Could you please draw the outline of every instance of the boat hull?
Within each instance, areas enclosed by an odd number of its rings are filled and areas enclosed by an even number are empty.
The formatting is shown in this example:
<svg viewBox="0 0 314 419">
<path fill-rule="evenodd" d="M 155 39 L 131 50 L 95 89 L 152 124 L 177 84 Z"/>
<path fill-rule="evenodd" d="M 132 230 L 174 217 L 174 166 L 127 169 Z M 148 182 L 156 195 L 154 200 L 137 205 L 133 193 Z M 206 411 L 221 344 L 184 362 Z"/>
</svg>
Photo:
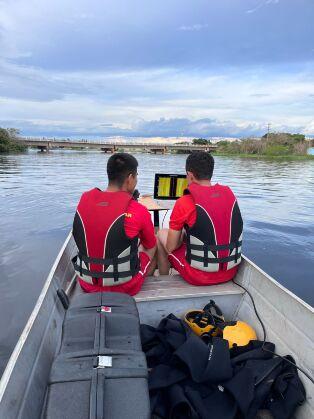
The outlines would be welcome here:
<svg viewBox="0 0 314 419">
<path fill-rule="evenodd" d="M 45 398 L 46 389 L 53 360 L 60 346 L 65 311 L 57 295 L 57 289 L 65 289 L 70 298 L 81 290 L 76 284 L 71 259 L 76 250 L 73 238 L 69 234 L 49 274 L 40 296 L 13 352 L 0 382 L 0 417 L 8 419 L 33 419 L 40 418 Z M 313 343 L 314 339 L 313 316 L 313 309 L 308 305 L 286 289 L 246 258 L 244 258 L 236 280 L 250 291 L 255 299 L 257 308 L 265 324 L 269 339 L 275 343 L 277 350 L 281 355 L 292 354 L 298 364 L 313 376 Z M 179 280 L 177 288 L 173 282 L 173 277 L 162 277 L 156 285 L 153 278 L 147 280 L 148 284 L 136 298 L 141 320 L 154 325 L 163 316 L 172 311 L 179 315 L 191 307 L 199 307 L 213 297 L 229 317 L 244 319 L 255 327 L 261 339 L 261 329 L 247 294 L 233 283 L 199 288 L 190 286 Z M 307 402 L 297 411 L 297 419 L 308 419 L 314 417 L 313 396 L 314 385 L 300 373 L 308 394 Z"/>
</svg>

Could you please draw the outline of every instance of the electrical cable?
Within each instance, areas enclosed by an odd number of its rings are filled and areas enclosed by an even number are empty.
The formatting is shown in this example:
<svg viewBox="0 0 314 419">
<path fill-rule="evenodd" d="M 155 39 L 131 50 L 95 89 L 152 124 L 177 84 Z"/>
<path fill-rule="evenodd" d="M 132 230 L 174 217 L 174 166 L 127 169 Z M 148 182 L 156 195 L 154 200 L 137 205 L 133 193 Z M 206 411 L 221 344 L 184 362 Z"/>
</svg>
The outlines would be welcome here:
<svg viewBox="0 0 314 419">
<path fill-rule="evenodd" d="M 280 358 L 286 362 L 292 365 L 305 375 L 314 385 L 314 380 L 305 370 L 298 366 L 296 364 L 282 356 L 266 348 L 265 349 L 266 337 L 267 339 L 266 329 L 264 324 L 256 308 L 255 302 L 253 297 L 251 293 L 242 285 L 236 282 L 232 278 L 232 282 L 243 289 L 249 296 L 251 300 L 256 316 L 259 321 L 263 331 L 263 339 L 262 350 L 263 350 L 272 354 L 275 356 Z"/>
</svg>

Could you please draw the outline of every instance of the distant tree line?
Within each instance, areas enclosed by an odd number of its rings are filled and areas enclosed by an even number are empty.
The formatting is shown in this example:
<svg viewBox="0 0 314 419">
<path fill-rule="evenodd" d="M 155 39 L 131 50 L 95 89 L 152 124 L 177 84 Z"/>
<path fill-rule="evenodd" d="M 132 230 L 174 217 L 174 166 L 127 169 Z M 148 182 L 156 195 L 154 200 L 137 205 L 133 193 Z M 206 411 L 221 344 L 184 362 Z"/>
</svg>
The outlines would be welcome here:
<svg viewBox="0 0 314 419">
<path fill-rule="evenodd" d="M 246 139 L 232 142 L 222 141 L 217 144 L 218 145 L 217 152 L 228 154 L 246 154 L 270 156 L 306 155 L 310 144 L 305 140 L 305 136 L 302 134 L 278 133 L 270 133 L 262 136 L 261 139 Z"/>
<path fill-rule="evenodd" d="M 207 145 L 211 144 L 210 140 L 209 140 L 202 138 L 194 138 L 192 141 L 193 144 L 198 145 Z"/>
<path fill-rule="evenodd" d="M 0 153 L 19 152 L 25 151 L 26 150 L 26 146 L 22 143 L 21 142 L 19 138 L 19 132 L 17 129 L 11 128 L 1 128 L 0 126 Z"/>
</svg>

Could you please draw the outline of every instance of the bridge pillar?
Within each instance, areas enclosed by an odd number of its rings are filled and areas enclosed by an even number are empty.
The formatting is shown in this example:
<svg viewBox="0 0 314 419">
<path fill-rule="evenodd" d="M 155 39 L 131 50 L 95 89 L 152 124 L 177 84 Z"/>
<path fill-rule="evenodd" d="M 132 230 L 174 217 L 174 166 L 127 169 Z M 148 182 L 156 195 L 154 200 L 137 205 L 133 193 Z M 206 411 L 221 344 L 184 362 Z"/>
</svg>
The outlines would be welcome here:
<svg viewBox="0 0 314 419">
<path fill-rule="evenodd" d="M 102 147 L 101 150 L 102 151 L 105 153 L 114 153 L 115 151 L 115 147 Z"/>
<path fill-rule="evenodd" d="M 166 150 L 167 152 L 167 147 L 159 147 L 157 148 L 152 148 L 151 151 L 153 154 L 161 153 L 159 154 L 165 154 Z"/>
<path fill-rule="evenodd" d="M 38 145 L 37 148 L 37 150 L 38 148 L 40 152 L 49 152 L 49 146 L 47 145 Z"/>
</svg>

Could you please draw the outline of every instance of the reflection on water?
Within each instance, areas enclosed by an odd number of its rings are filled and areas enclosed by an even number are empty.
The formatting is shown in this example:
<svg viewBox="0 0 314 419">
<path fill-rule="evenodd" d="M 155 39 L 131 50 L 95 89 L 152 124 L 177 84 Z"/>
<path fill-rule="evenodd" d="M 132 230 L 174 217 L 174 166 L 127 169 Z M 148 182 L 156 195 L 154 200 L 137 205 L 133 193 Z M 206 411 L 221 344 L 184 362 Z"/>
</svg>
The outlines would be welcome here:
<svg viewBox="0 0 314 419">
<path fill-rule="evenodd" d="M 90 189 L 95 186 L 105 187 L 107 155 L 92 151 L 60 151 L 47 154 L 34 152 L 22 155 L 0 156 L 0 285 L 0 373 L 33 307 L 58 250 L 69 231 L 76 204 L 82 191 Z M 268 161 L 249 159 L 217 157 L 214 181 L 230 185 L 237 195 L 245 223 L 244 252 L 260 266 L 279 281 L 314 306 L 313 264 L 314 248 L 314 161 Z M 139 190 L 143 193 L 153 193 L 154 172 L 184 173 L 185 155 L 159 155 L 137 154 L 139 162 Z"/>
</svg>

